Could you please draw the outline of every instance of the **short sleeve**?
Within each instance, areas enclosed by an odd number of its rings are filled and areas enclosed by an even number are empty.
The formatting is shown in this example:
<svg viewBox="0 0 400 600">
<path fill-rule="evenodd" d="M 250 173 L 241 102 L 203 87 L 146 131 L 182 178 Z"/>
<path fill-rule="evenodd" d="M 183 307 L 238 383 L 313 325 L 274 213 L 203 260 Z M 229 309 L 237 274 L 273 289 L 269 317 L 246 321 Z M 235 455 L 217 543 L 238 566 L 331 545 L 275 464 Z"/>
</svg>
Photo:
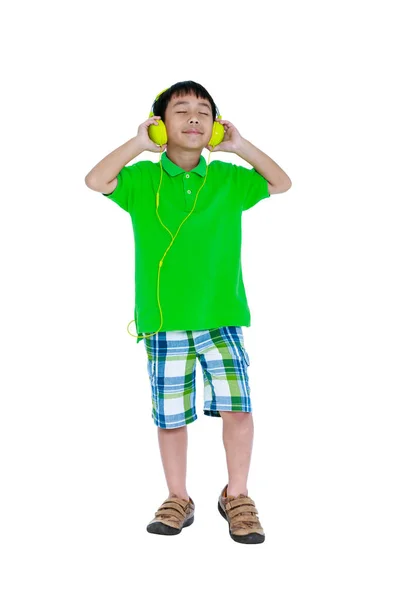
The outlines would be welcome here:
<svg viewBox="0 0 400 600">
<path fill-rule="evenodd" d="M 235 165 L 236 167 L 237 189 L 241 196 L 241 201 L 242 211 L 245 211 L 251 208 L 261 200 L 270 197 L 268 186 L 268 181 L 260 174 L 254 168 L 250 169 L 242 166 Z"/>
<path fill-rule="evenodd" d="M 111 199 L 123 209 L 128 212 L 132 212 L 133 205 L 139 194 L 141 179 L 141 172 L 138 164 L 132 164 L 134 165 L 124 166 L 117 175 L 117 184 L 113 192 L 109 194 L 102 194 Z"/>
</svg>

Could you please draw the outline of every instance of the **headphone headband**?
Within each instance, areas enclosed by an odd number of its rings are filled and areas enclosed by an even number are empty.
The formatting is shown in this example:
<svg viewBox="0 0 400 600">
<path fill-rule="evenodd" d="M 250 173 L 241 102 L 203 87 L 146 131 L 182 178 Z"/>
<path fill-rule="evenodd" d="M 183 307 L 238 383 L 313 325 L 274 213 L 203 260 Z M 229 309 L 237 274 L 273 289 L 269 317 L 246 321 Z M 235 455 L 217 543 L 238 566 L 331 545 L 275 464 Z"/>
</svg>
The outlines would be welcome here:
<svg viewBox="0 0 400 600">
<path fill-rule="evenodd" d="M 167 90 L 170 88 L 168 87 L 164 89 L 163 89 L 156 97 L 153 104 L 157 101 L 160 96 Z M 150 117 L 154 116 L 154 114 L 152 110 L 151 109 L 149 116 Z"/>
<path fill-rule="evenodd" d="M 171 86 L 169 86 L 161 91 L 156 97 L 153 104 L 154 104 L 163 93 L 169 89 L 170 89 Z M 222 116 L 223 115 L 219 114 L 218 107 L 216 107 L 217 117 L 219 119 L 223 118 L 222 117 Z M 149 118 L 153 116 L 154 116 L 154 112 L 151 110 L 149 114 Z"/>
</svg>

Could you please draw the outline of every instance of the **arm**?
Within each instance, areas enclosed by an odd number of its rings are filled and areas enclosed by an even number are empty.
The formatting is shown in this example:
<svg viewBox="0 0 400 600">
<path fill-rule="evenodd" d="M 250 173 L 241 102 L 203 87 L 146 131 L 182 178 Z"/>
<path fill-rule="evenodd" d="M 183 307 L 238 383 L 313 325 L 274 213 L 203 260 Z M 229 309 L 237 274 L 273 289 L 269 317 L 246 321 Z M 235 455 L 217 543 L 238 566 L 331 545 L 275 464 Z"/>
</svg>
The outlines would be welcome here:
<svg viewBox="0 0 400 600">
<path fill-rule="evenodd" d="M 268 182 L 268 189 L 271 194 L 284 192 L 291 188 L 292 182 L 288 176 L 273 160 L 243 137 L 236 154 L 253 166 L 259 174 L 263 176 Z"/>
<path fill-rule="evenodd" d="M 125 165 L 139 155 L 144 150 L 140 141 L 135 137 L 124 144 L 109 154 L 104 158 L 86 175 L 85 180 L 86 185 L 92 190 L 101 192 L 109 195 L 115 188 L 117 184 L 117 175 Z"/>
</svg>

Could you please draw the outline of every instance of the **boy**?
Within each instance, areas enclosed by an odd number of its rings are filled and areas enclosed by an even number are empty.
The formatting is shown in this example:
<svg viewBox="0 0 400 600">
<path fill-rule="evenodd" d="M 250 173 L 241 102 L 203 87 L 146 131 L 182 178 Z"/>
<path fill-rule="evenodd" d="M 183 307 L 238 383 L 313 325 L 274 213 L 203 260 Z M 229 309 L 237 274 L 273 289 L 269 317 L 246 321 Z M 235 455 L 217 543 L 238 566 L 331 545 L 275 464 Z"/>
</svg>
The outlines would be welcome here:
<svg viewBox="0 0 400 600">
<path fill-rule="evenodd" d="M 195 404 L 195 377 L 196 359 L 200 359 L 204 380 L 204 414 L 221 418 L 229 479 L 218 498 L 218 511 L 228 522 L 231 539 L 241 543 L 262 543 L 265 537 L 254 502 L 248 495 L 247 484 L 253 438 L 253 424 L 247 368 L 250 363 L 243 341 L 242 325 L 250 326 L 250 313 L 245 294 L 240 263 L 241 214 L 262 199 L 291 188 L 290 178 L 274 161 L 244 138 L 230 121 L 215 118 L 218 113 L 213 99 L 204 87 L 192 81 L 175 83 L 160 95 L 153 104 L 153 116 L 139 126 L 137 136 L 115 150 L 96 165 L 85 178 L 87 186 L 109 197 L 131 215 L 135 239 L 135 318 L 138 331 L 156 332 L 144 335 L 152 394 L 152 416 L 158 428 L 158 441 L 169 494 L 146 529 L 151 533 L 173 535 L 193 523 L 195 506 L 186 488 L 187 425 L 197 419 Z M 215 159 L 208 167 L 206 184 L 202 187 L 206 171 L 205 160 L 201 153 L 204 148 L 214 151 L 233 152 L 252 165 L 253 170 Z M 166 258 L 161 271 L 161 303 L 164 318 L 161 326 L 156 291 L 159 263 L 179 226 L 194 207 L 195 197 L 197 202 L 193 213 L 184 223 Z M 147 130 L 161 118 L 169 135 L 167 143 L 160 147 L 151 140 Z M 146 150 L 160 153 L 160 166 L 152 161 L 141 161 L 127 167 L 127 163 Z M 215 120 L 224 126 L 224 140 L 214 147 L 208 145 Z M 163 225 L 155 213 L 155 199 L 159 187 L 159 209 Z"/>
</svg>

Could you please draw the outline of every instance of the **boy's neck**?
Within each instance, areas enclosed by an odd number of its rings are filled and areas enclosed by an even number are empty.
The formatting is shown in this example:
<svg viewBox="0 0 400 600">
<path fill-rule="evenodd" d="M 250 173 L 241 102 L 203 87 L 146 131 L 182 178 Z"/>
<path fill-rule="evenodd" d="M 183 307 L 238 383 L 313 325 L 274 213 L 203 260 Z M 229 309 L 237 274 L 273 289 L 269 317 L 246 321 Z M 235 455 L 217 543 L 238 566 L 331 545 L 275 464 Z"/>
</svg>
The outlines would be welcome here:
<svg viewBox="0 0 400 600">
<path fill-rule="evenodd" d="M 197 150 L 186 150 L 178 148 L 173 149 L 169 147 L 166 152 L 168 159 L 181 168 L 187 172 L 192 170 L 198 165 L 200 161 L 201 151 Z"/>
</svg>

